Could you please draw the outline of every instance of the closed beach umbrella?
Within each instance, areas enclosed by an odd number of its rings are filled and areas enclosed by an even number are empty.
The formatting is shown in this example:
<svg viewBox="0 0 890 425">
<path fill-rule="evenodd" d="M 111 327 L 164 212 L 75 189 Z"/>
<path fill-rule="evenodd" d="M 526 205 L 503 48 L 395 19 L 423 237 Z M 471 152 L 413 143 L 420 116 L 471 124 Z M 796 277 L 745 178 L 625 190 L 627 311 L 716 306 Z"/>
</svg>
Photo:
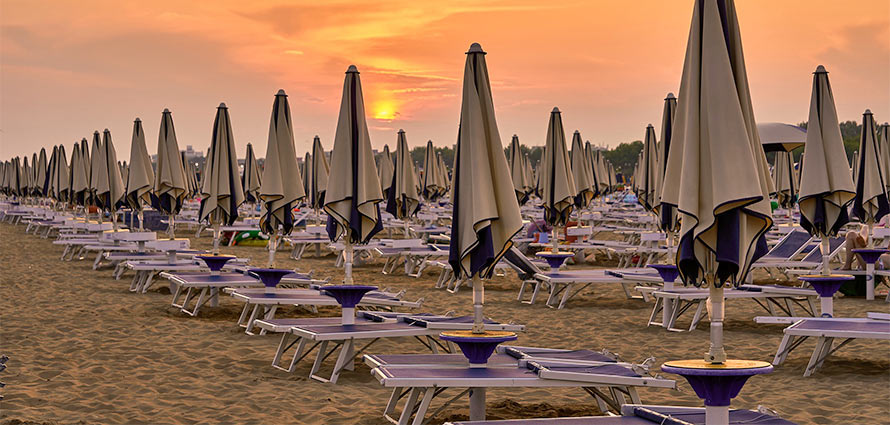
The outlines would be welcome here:
<svg viewBox="0 0 890 425">
<path fill-rule="evenodd" d="M 107 180 L 108 171 L 105 168 L 105 161 L 102 157 L 103 152 L 100 134 L 98 131 L 94 131 L 90 149 L 92 154 L 89 158 L 89 205 L 99 208 L 97 196 L 99 190 L 104 190 L 107 184 L 102 184 L 103 174 Z M 102 222 L 103 216 L 100 207 L 99 216 L 99 221 Z"/>
<path fill-rule="evenodd" d="M 543 200 L 545 221 L 553 227 L 552 252 L 557 252 L 558 241 L 557 236 L 557 227 L 566 225 L 573 210 L 574 202 L 574 197 L 577 193 L 566 148 L 565 134 L 559 109 L 555 106 L 551 113 L 548 125 L 544 156 L 542 162 L 540 184 L 541 196 Z"/>
<path fill-rule="evenodd" d="M 641 159 L 639 166 L 640 181 L 637 187 L 638 202 L 649 212 L 653 212 L 657 201 L 657 192 L 656 188 L 657 182 L 657 144 L 655 131 L 653 125 L 649 124 L 646 129 L 645 134 Z"/>
<path fill-rule="evenodd" d="M 382 193 L 385 198 L 388 198 L 388 193 L 391 187 L 394 170 L 393 160 L 388 145 L 385 145 L 383 152 L 380 157 L 378 167 L 378 177 L 381 183 L 381 187 Z"/>
<path fill-rule="evenodd" d="M 585 158 L 586 164 L 590 171 L 591 182 L 592 184 L 592 189 L 594 193 L 594 199 L 601 194 L 600 188 L 598 182 L 598 178 L 600 178 L 596 173 L 595 152 L 592 145 L 589 141 L 585 141 Z"/>
<path fill-rule="evenodd" d="M 83 164 L 83 166 L 86 176 L 86 180 L 88 191 L 85 197 L 84 206 L 88 206 L 92 202 L 91 199 L 92 194 L 90 190 L 90 186 L 91 170 L 92 164 L 90 152 L 90 147 L 89 143 L 86 138 L 82 138 L 80 146 L 81 150 L 80 158 Z M 97 130 L 96 133 L 96 137 L 98 138 Z"/>
<path fill-rule="evenodd" d="M 436 151 L 431 140 L 427 143 L 423 166 L 423 183 L 421 184 L 423 197 L 429 201 L 434 202 L 445 192 L 444 178 L 441 175 Z"/>
<path fill-rule="evenodd" d="M 79 207 L 86 208 L 89 196 L 89 176 L 84 165 L 83 156 L 83 150 L 75 143 L 72 154 L 69 170 L 69 202 Z"/>
<path fill-rule="evenodd" d="M 252 144 L 248 143 L 244 163 L 244 170 L 241 177 L 242 186 L 245 193 L 245 201 L 254 204 L 258 202 L 258 196 L 261 185 L 261 173 L 253 149 Z"/>
<path fill-rule="evenodd" d="M 858 150 L 853 153 L 851 160 L 851 164 L 850 168 L 852 177 L 854 182 L 858 182 L 859 155 Z"/>
<path fill-rule="evenodd" d="M 300 166 L 300 171 L 302 178 L 302 182 L 305 190 L 308 192 L 308 188 L 310 187 L 310 176 L 309 172 L 312 156 L 310 152 L 306 152 L 302 163 Z"/>
<path fill-rule="evenodd" d="M 661 230 L 668 233 L 673 233 L 677 231 L 679 225 L 675 208 L 668 204 L 662 204 L 661 200 L 663 189 L 668 155 L 670 151 L 673 129 L 673 122 L 676 114 L 677 100 L 673 93 L 669 93 L 664 100 L 664 105 L 662 117 L 661 136 L 658 145 L 658 150 L 656 182 L 656 203 L 655 207 L 658 213 L 658 225 Z"/>
<path fill-rule="evenodd" d="M 219 226 L 224 223 L 230 225 L 234 223 L 238 216 L 238 209 L 244 200 L 244 193 L 239 176 L 239 169 L 235 149 L 235 143 L 228 109 L 224 102 L 219 104 L 213 126 L 210 150 L 207 158 L 209 162 L 206 175 L 203 181 L 201 192 L 202 197 L 199 212 L 199 220 L 206 221 L 214 226 L 214 241 L 213 254 L 219 254 Z"/>
<path fill-rule="evenodd" d="M 473 278 L 474 333 L 482 333 L 484 289 L 481 279 L 490 277 L 498 261 L 512 245 L 512 237 L 522 229 L 522 222 L 514 188 L 496 122 L 495 112 L 484 52 L 479 44 L 473 43 L 468 51 L 464 74 L 458 140 L 455 152 L 453 187 L 453 210 L 449 262 L 457 278 Z M 473 416 L 474 407 L 471 399 L 471 420 Z"/>
<path fill-rule="evenodd" d="M 406 219 L 416 214 L 420 206 L 420 198 L 417 188 L 417 178 L 415 172 L 414 164 L 408 146 L 404 130 L 400 129 L 397 136 L 397 151 L 392 188 L 390 196 L 387 200 L 386 211 L 400 219 Z"/>
<path fill-rule="evenodd" d="M 605 159 L 602 150 L 595 150 L 594 160 L 595 158 L 595 171 L 600 193 L 602 195 L 608 194 L 610 191 L 610 186 L 609 182 L 608 171 L 605 165 Z"/>
<path fill-rule="evenodd" d="M 580 133 L 577 129 L 573 134 L 571 158 L 571 169 L 576 191 L 574 198 L 575 206 L 582 209 L 587 207 L 595 194 L 593 173 L 591 168 L 586 160 L 586 154 Z"/>
<path fill-rule="evenodd" d="M 324 208 L 324 200 L 330 171 L 330 167 L 322 145 L 319 136 L 315 136 L 313 142 L 312 153 L 308 167 L 308 184 L 306 188 L 307 195 L 310 207 L 316 210 Z"/>
<path fill-rule="evenodd" d="M 793 161 L 790 153 L 783 151 L 777 151 L 775 154 L 775 163 L 773 169 L 773 179 L 775 186 L 778 204 L 782 207 L 790 210 L 793 206 L 796 193 L 796 174 L 793 165 Z"/>
<path fill-rule="evenodd" d="M 850 214 L 869 226 L 869 246 L 872 246 L 871 227 L 890 211 L 882 167 L 878 145 L 876 139 L 874 118 L 870 110 L 866 110 L 863 116 L 858 163 L 858 171 L 856 183 L 856 191 Z"/>
<path fill-rule="evenodd" d="M 890 193 L 890 124 L 884 123 L 883 125 L 877 126 L 876 137 L 879 151 L 881 155 L 882 169 L 882 175 L 884 179 L 885 187 L 887 192 Z"/>
<path fill-rule="evenodd" d="M 525 170 L 524 161 L 521 150 L 518 136 L 514 134 L 511 141 L 510 150 L 509 165 L 511 174 L 511 178 L 516 196 L 518 201 L 521 205 L 526 203 L 528 199 L 528 188 L 529 184 Z"/>
<path fill-rule="evenodd" d="M 43 196 L 55 200 L 56 198 L 54 191 L 55 189 L 55 185 L 54 176 L 55 176 L 58 158 L 58 146 L 53 146 L 52 155 L 51 153 L 47 165 L 45 183 L 43 189 Z M 0 172 L 2 172 L 2 163 L 0 163 Z"/>
<path fill-rule="evenodd" d="M 704 283 L 710 287 L 711 346 L 704 363 L 723 363 L 727 360 L 723 346 L 724 286 L 727 282 L 737 285 L 744 282 L 752 263 L 766 252 L 765 234 L 772 225 L 769 196 L 770 188 L 768 167 L 755 123 L 734 0 L 696 0 L 683 70 L 662 202 L 675 206 L 681 215 L 680 242 L 676 256 L 678 266 L 684 282 L 698 286 Z"/>
<path fill-rule="evenodd" d="M 437 166 L 439 170 L 439 175 L 441 179 L 443 187 L 441 196 L 445 196 L 450 189 L 450 177 L 441 152 L 437 152 Z"/>
<path fill-rule="evenodd" d="M 138 212 L 140 230 L 144 230 L 143 215 L 143 206 L 151 203 L 152 199 L 152 191 L 154 179 L 154 172 L 152 166 L 151 159 L 148 153 L 145 140 L 145 135 L 141 120 L 137 117 L 134 121 L 133 132 L 131 142 L 129 165 L 129 171 L 127 175 L 126 186 L 126 202 L 132 210 Z"/>
<path fill-rule="evenodd" d="M 353 244 L 358 243 L 365 244 L 383 228 L 380 215 L 379 204 L 383 199 L 378 178 L 367 125 L 359 71 L 351 64 L 346 74 L 331 159 L 331 170 L 325 197 L 325 210 L 328 214 L 327 232 L 331 240 L 335 241 L 343 237 L 345 248 L 344 255 L 346 276 L 344 281 L 347 285 L 353 283 L 352 274 Z"/>
<path fill-rule="evenodd" d="M 16 157 L 13 162 L 10 178 L 9 186 L 11 195 L 18 197 L 21 196 L 23 190 L 22 185 L 22 180 L 23 174 L 22 165 L 20 157 Z"/>
<path fill-rule="evenodd" d="M 807 138 L 801 162 L 799 205 L 801 216 L 800 225 L 812 235 L 822 239 L 823 274 L 830 274 L 829 255 L 829 237 L 836 236 L 838 232 L 849 220 L 846 207 L 855 197 L 855 187 L 850 175 L 842 136 L 840 132 L 835 103 L 828 77 L 828 73 L 821 64 L 814 73 L 813 86 L 809 113 Z"/>
<path fill-rule="evenodd" d="M 45 192 L 47 185 L 47 181 L 48 161 L 45 148 L 41 148 L 33 169 L 34 183 L 31 189 L 34 196 L 40 197 L 45 196 Z"/>
<path fill-rule="evenodd" d="M 306 196 L 295 153 L 292 117 L 287 96 L 284 90 L 279 90 L 275 96 L 272 109 L 265 163 L 259 197 L 264 203 L 263 214 L 260 220 L 260 229 L 271 236 L 269 243 L 269 265 L 272 266 L 280 228 L 286 236 L 292 231 L 294 225 L 293 208 Z"/>
<path fill-rule="evenodd" d="M 116 215 L 115 213 L 120 206 L 124 196 L 125 191 L 120 170 L 118 163 L 111 133 L 107 128 L 103 132 L 103 140 L 101 146 L 102 153 L 98 155 L 94 154 L 94 157 L 99 156 L 102 162 L 99 182 L 95 185 L 96 189 L 95 193 L 97 206 L 103 210 L 109 212 L 113 225 L 116 231 Z"/>
<path fill-rule="evenodd" d="M 55 201 L 62 203 L 67 203 L 69 199 L 70 188 L 69 183 L 69 174 L 70 174 L 67 156 L 64 146 L 60 144 L 58 147 L 56 157 L 56 162 L 53 179 L 53 190 Z"/>
<path fill-rule="evenodd" d="M 155 175 L 153 187 L 154 196 L 153 201 L 153 207 L 163 214 L 168 215 L 168 235 L 173 238 L 175 229 L 174 216 L 179 213 L 188 190 L 188 183 L 180 153 L 171 112 L 165 108 L 162 113 L 159 132 Z"/>
</svg>

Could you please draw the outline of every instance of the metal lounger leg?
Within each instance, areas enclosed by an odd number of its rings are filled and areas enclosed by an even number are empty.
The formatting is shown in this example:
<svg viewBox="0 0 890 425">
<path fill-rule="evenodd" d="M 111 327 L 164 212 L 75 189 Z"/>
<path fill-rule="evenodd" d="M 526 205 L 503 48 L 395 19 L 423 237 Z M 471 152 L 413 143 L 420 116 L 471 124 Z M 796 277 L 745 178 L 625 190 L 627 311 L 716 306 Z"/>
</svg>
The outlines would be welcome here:
<svg viewBox="0 0 890 425">
<path fill-rule="evenodd" d="M 833 342 L 833 338 L 820 336 L 817 340 L 816 346 L 807 365 L 804 374 L 804 378 L 812 375 L 820 361 L 830 349 Z"/>
<path fill-rule="evenodd" d="M 702 312 L 704 309 L 706 302 L 699 299 L 696 310 L 689 328 L 689 332 L 695 330 L 698 324 L 702 319 Z"/>
<path fill-rule="evenodd" d="M 425 388 L 424 391 L 424 395 L 415 413 L 414 420 L 411 425 L 423 425 L 425 416 L 429 408 L 432 400 L 436 393 L 435 388 Z"/>
</svg>

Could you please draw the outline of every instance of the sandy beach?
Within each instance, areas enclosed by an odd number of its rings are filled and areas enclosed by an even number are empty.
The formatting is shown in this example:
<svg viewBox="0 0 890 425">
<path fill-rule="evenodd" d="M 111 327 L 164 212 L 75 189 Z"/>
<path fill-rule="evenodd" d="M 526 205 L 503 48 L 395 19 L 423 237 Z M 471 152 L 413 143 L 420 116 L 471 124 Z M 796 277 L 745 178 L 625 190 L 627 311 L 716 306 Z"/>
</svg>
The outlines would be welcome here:
<svg viewBox="0 0 890 425">
<path fill-rule="evenodd" d="M 6 385 L 0 407 L 2 424 L 93 424 L 304 423 L 385 424 L 382 412 L 389 394 L 358 361 L 354 371 L 345 371 L 336 386 L 307 379 L 309 365 L 301 363 L 293 375 L 272 368 L 270 364 L 279 336 L 247 336 L 235 323 L 241 308 L 225 296 L 219 308 L 204 310 L 198 318 L 189 318 L 169 306 L 170 296 L 165 285 L 157 285 L 146 295 L 127 293 L 128 279 L 112 280 L 109 268 L 93 272 L 90 261 L 60 262 L 61 249 L 47 240 L 24 234 L 24 226 L 0 225 L 0 322 L 0 352 L 10 356 L 9 368 L 0 378 Z M 513 273 L 495 278 L 486 287 L 486 313 L 494 319 L 528 325 L 516 344 L 566 348 L 608 349 L 636 362 L 655 355 L 659 363 L 672 359 L 699 358 L 707 346 L 707 321 L 690 333 L 669 333 L 660 328 L 645 328 L 651 304 L 626 299 L 618 286 L 598 286 L 575 299 L 563 310 L 519 304 L 515 299 L 519 281 Z M 786 418 L 801 424 L 886 424 L 890 413 L 890 341 L 867 340 L 850 344 L 833 356 L 813 377 L 802 377 L 813 344 L 808 342 L 770 375 L 752 378 L 732 406 L 740 408 L 770 407 Z M 598 414 L 595 402 L 580 389 L 489 390 L 489 419 Z M 381 275 L 382 260 L 355 267 L 356 282 L 408 290 L 407 299 L 424 298 L 422 312 L 471 314 L 471 291 L 452 294 L 433 288 L 438 270 L 429 270 L 420 278 Z M 780 340 L 782 326 L 755 325 L 751 319 L 762 312 L 753 302 L 727 302 L 726 342 L 731 357 L 771 361 Z M 337 281 L 343 277 L 331 256 L 293 261 L 280 251 L 276 266 L 295 268 Z M 678 390 L 641 390 L 641 397 L 646 403 L 700 406 L 700 401 L 682 379 Z M 886 303 L 847 297 L 836 301 L 837 316 L 862 316 L 868 311 L 890 312 Z M 368 350 L 372 353 L 423 353 L 423 347 L 410 339 L 381 341 Z M 251 258 L 252 264 L 262 265 L 267 251 L 257 247 L 231 247 L 222 252 Z M 466 417 L 467 403 L 464 399 L 434 418 L 433 424 Z M 193 248 L 209 248 L 210 238 L 192 239 Z M 279 316 L 314 316 L 305 310 L 282 311 Z M 338 316 L 338 309 L 322 308 L 319 315 Z"/>
</svg>

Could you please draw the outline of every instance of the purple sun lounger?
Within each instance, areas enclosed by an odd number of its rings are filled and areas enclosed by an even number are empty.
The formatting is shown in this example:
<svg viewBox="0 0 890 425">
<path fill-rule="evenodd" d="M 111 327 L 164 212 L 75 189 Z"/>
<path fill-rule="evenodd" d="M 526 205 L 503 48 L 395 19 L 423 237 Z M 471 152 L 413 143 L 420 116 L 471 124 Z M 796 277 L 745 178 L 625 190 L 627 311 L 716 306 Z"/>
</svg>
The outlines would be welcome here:
<svg viewBox="0 0 890 425">
<path fill-rule="evenodd" d="M 238 288 L 227 291 L 234 299 L 245 304 L 238 321 L 238 325 L 245 328 L 245 333 L 252 335 L 256 320 L 260 317 L 267 321 L 273 319 L 278 306 L 300 306 L 309 307 L 315 310 L 319 306 L 332 306 L 339 305 L 336 299 L 326 294 L 323 290 L 311 289 L 275 288 L 270 290 L 265 288 Z M 390 309 L 394 307 L 419 308 L 422 303 L 422 299 L 415 302 L 400 300 L 401 293 L 390 293 L 373 291 L 364 295 L 358 307 L 369 309 L 383 308 Z M 260 334 L 265 334 L 267 330 L 261 329 Z"/>
<path fill-rule="evenodd" d="M 450 343 L 444 344 L 436 337 L 444 330 L 472 329 L 473 320 L 471 316 L 457 317 L 418 315 L 396 315 L 397 320 L 389 320 L 390 315 L 372 313 L 361 316 L 368 321 L 351 325 L 319 325 L 295 326 L 284 332 L 275 357 L 279 362 L 285 352 L 296 344 L 294 355 L 286 371 L 293 371 L 297 363 L 317 348 L 317 355 L 310 372 L 310 378 L 335 384 L 342 370 L 352 370 L 355 358 L 374 343 L 382 338 L 413 337 L 436 355 L 439 348 L 450 352 L 455 352 Z M 339 355 L 329 378 L 319 377 L 318 372 L 324 360 L 339 350 Z M 502 324 L 487 320 L 485 326 L 489 330 L 522 331 L 526 328 L 522 325 Z M 357 350 L 355 343 L 359 340 L 369 340 L 366 345 Z M 380 322 L 374 322 L 374 316 L 385 318 Z M 283 369 L 276 364 L 272 366 Z M 257 326 L 262 326 L 258 320 Z M 329 344 L 334 344 L 329 350 Z M 310 343 L 314 344 L 307 348 Z"/>
<path fill-rule="evenodd" d="M 705 425 L 705 408 L 629 404 L 621 406 L 621 416 L 577 417 L 504 420 L 498 421 L 470 421 L 446 422 L 445 425 Z M 729 411 L 729 425 L 796 425 L 794 423 L 779 417 L 772 412 L 735 409 Z"/>
<path fill-rule="evenodd" d="M 236 272 L 221 272 L 215 276 L 209 273 L 179 273 L 175 274 L 165 272 L 160 274 L 176 284 L 176 288 L 171 305 L 192 317 L 196 316 L 202 306 L 209 302 L 213 306 L 218 305 L 218 297 L 220 289 L 228 287 L 260 287 L 264 285 L 259 279 Z M 189 306 L 191 299 L 195 299 L 195 306 L 190 311 Z M 179 297 L 183 294 L 185 288 L 185 293 L 182 301 L 178 302 Z M 194 292 L 198 292 L 196 299 Z"/>
<path fill-rule="evenodd" d="M 430 362 L 426 354 L 413 360 L 411 355 L 398 360 L 406 363 L 381 365 L 372 370 L 373 376 L 385 387 L 394 389 L 384 411 L 384 417 L 395 424 L 422 424 L 427 416 L 432 417 L 445 409 L 455 401 L 470 393 L 473 388 L 536 388 L 571 387 L 582 388 L 593 397 L 603 411 L 619 411 L 620 407 L 628 398 L 635 403 L 640 403 L 636 387 L 676 388 L 676 381 L 638 373 L 630 366 L 613 363 L 584 365 L 567 363 L 527 361 L 524 365 L 514 358 L 516 366 L 512 367 L 505 363 L 510 355 L 496 353 L 494 366 L 482 368 L 458 367 L 455 363 L 438 366 L 418 367 L 417 363 Z M 432 413 L 427 415 L 433 399 L 450 389 L 460 389 L 459 393 L 446 401 Z M 406 400 L 396 419 L 397 407 L 402 399 Z"/>
<path fill-rule="evenodd" d="M 804 372 L 805 377 L 812 375 L 817 369 L 821 367 L 829 356 L 856 339 L 867 339 L 890 340 L 890 314 L 870 313 L 867 318 L 824 318 L 802 319 L 784 329 L 784 335 L 773 362 L 774 365 L 779 365 L 784 362 L 790 352 L 797 348 L 807 339 L 811 337 L 816 338 L 816 345 Z M 835 337 L 843 340 L 836 347 L 832 348 Z"/>
</svg>

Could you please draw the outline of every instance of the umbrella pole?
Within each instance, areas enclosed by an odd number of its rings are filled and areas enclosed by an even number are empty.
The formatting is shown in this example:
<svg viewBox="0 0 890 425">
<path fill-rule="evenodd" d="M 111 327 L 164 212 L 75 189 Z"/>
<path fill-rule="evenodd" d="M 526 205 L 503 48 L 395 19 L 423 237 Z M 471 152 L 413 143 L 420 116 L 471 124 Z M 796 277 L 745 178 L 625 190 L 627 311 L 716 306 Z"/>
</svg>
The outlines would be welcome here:
<svg viewBox="0 0 890 425">
<path fill-rule="evenodd" d="M 144 215 L 143 210 L 140 209 L 138 212 L 138 217 L 139 229 L 140 231 L 144 231 L 145 230 L 144 225 Z"/>
<path fill-rule="evenodd" d="M 484 285 L 478 273 L 472 277 L 473 291 L 473 299 L 474 321 L 472 332 L 477 334 L 485 332 L 484 327 L 484 318 L 483 314 L 484 300 Z"/>
<path fill-rule="evenodd" d="M 555 255 L 558 251 L 558 228 L 555 224 L 552 229 L 551 242 L 551 252 Z"/>
<path fill-rule="evenodd" d="M 723 364 L 726 360 L 726 355 L 723 344 L 724 297 L 724 291 L 723 287 L 715 287 L 716 282 L 713 273 L 706 276 L 711 280 L 710 284 L 708 301 L 709 306 L 710 326 L 710 347 L 709 351 L 705 356 L 705 362 L 716 364 Z"/>
<path fill-rule="evenodd" d="M 111 218 L 113 230 L 115 232 L 119 231 L 118 230 L 117 223 L 116 219 L 117 217 L 116 211 L 112 210 L 111 213 Z"/>
<path fill-rule="evenodd" d="M 353 246 L 351 242 L 351 230 L 347 230 L 345 237 L 344 258 L 344 269 L 345 273 L 344 282 L 345 285 L 353 285 L 354 282 L 352 274 L 352 270 L 354 255 Z"/>
<path fill-rule="evenodd" d="M 274 260 L 277 246 L 278 234 L 278 230 L 276 225 L 276 229 L 274 233 L 271 237 L 268 245 L 269 255 L 268 264 L 269 268 L 273 268 L 274 264 Z"/>
<path fill-rule="evenodd" d="M 175 231 L 174 214 L 169 214 L 168 223 L 168 227 L 167 231 L 168 235 L 171 240 L 175 238 Z"/>
<path fill-rule="evenodd" d="M 867 248 L 874 248 L 874 240 L 872 236 L 873 235 L 874 221 L 872 220 L 868 220 L 867 223 L 868 232 L 867 237 Z"/>
<path fill-rule="evenodd" d="M 213 224 L 214 228 L 213 235 L 214 233 L 213 240 L 213 251 L 212 251 L 214 255 L 218 255 L 219 253 L 220 230 L 220 223 L 218 217 Z"/>
</svg>

